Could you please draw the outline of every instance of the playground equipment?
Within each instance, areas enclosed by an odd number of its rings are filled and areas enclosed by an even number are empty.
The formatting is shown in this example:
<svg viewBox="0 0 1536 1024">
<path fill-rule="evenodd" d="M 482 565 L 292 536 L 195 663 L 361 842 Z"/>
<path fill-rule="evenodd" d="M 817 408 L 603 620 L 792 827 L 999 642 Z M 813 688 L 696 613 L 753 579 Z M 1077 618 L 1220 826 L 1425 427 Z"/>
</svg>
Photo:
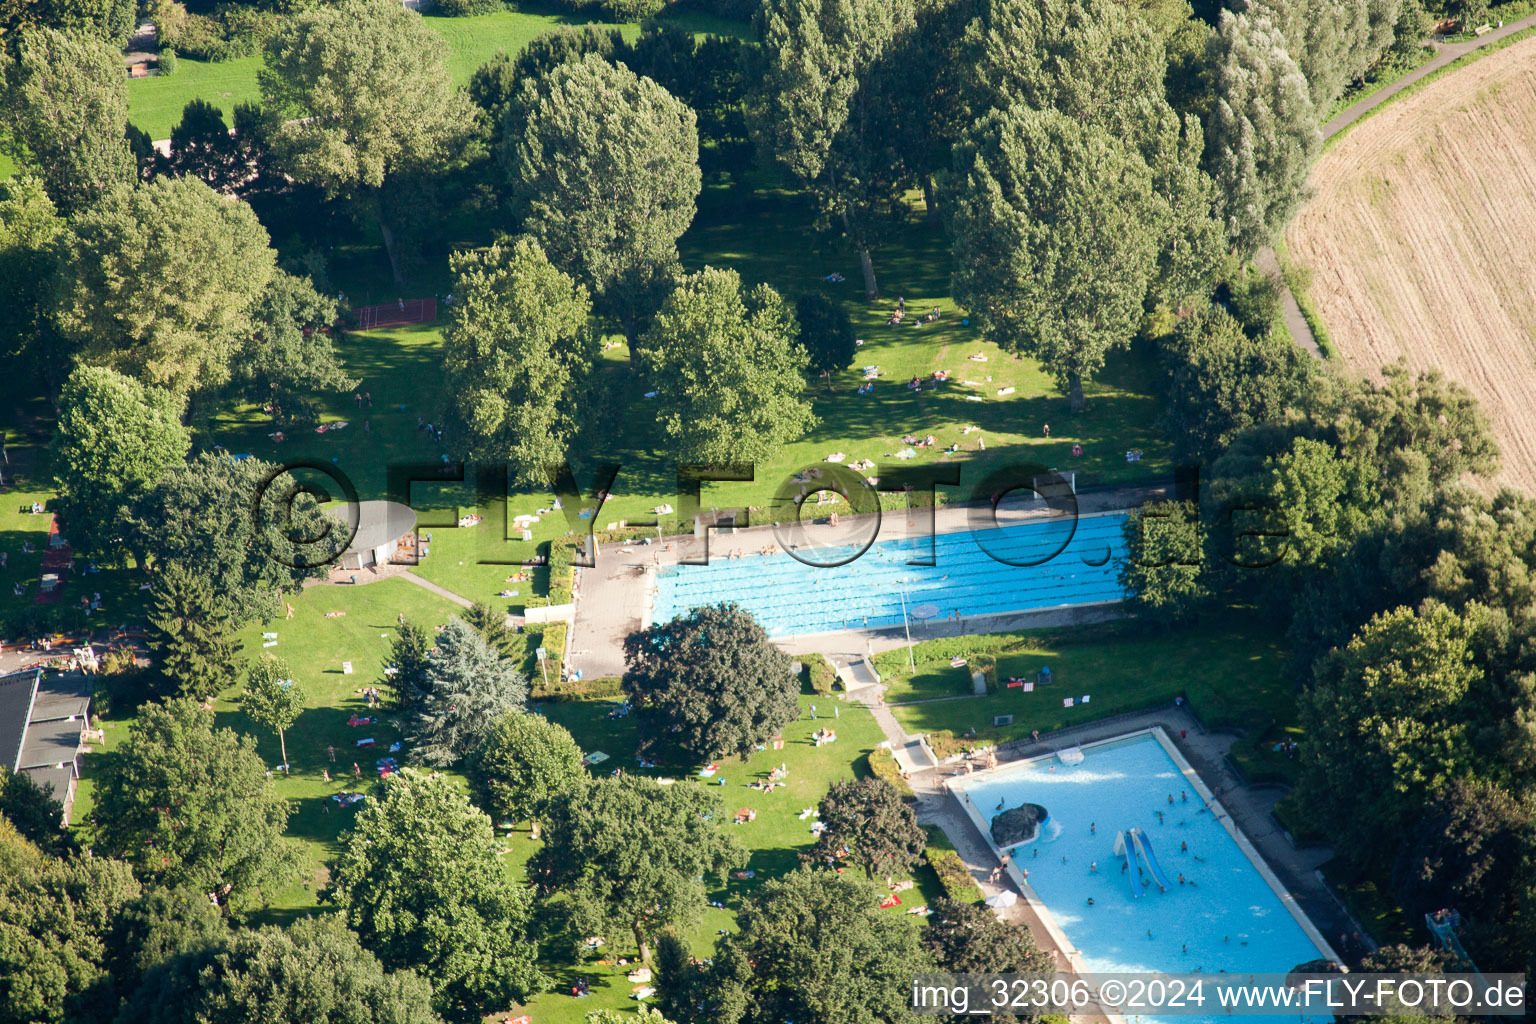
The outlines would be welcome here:
<svg viewBox="0 0 1536 1024">
<path fill-rule="evenodd" d="M 1142 886 L 1141 882 L 1143 874 L 1149 878 L 1165 892 L 1170 889 L 1170 885 L 1153 852 L 1150 840 L 1138 826 L 1125 831 L 1117 831 L 1114 848 L 1114 855 L 1125 857 L 1128 867 L 1126 873 L 1130 883 L 1132 898 L 1140 898 Z M 1134 872 L 1129 869 L 1135 867 Z"/>
</svg>

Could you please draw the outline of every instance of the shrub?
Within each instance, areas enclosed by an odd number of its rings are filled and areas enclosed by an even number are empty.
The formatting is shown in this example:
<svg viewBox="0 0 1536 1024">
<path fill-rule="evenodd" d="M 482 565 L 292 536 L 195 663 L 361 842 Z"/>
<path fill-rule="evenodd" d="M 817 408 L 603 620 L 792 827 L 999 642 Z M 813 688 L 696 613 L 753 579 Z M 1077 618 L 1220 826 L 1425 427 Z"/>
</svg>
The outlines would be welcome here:
<svg viewBox="0 0 1536 1024">
<path fill-rule="evenodd" d="M 937 826 L 924 826 L 929 838 L 924 850 L 924 858 L 935 873 L 947 896 L 961 903 L 974 903 L 980 900 L 983 894 L 951 843 Z"/>
<path fill-rule="evenodd" d="M 434 12 L 446 16 L 454 17 L 480 15 L 493 13 L 503 8 L 503 0 L 437 0 L 433 6 Z"/>
<path fill-rule="evenodd" d="M 542 679 L 536 680 L 532 698 L 555 703 L 619 699 L 623 697 L 622 681 L 621 677 L 603 677 L 589 680 L 574 680 L 558 683 L 552 678 L 549 688 L 543 687 Z"/>
<path fill-rule="evenodd" d="M 827 696 L 832 694 L 837 678 L 836 669 L 820 654 L 815 652 L 799 656 L 803 666 L 804 677 L 809 684 L 813 692 L 819 696 Z"/>
<path fill-rule="evenodd" d="M 157 63 L 157 74 L 161 76 L 168 76 L 175 73 L 177 65 L 177 57 L 176 50 L 172 47 L 167 47 L 160 52 Z"/>
<path fill-rule="evenodd" d="M 215 7 L 210 15 L 190 13 L 181 3 L 168 2 L 155 5 L 154 12 L 158 43 L 163 49 L 170 48 L 194 58 L 209 61 L 223 61 L 251 55 L 259 50 L 273 30 L 274 24 L 270 13 L 237 4 L 226 4 Z"/>
<path fill-rule="evenodd" d="M 872 775 L 894 786 L 905 798 L 915 798 L 915 794 L 908 781 L 904 778 L 891 750 L 887 747 L 878 747 L 867 756 Z"/>
</svg>

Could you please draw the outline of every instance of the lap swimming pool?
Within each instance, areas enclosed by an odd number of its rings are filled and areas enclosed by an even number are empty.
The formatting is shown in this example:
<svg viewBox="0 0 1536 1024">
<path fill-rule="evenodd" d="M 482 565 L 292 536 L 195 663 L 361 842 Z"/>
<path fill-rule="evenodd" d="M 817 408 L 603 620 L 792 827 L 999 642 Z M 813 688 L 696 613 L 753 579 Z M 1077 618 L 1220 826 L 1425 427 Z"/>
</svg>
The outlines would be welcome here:
<svg viewBox="0 0 1536 1024">
<path fill-rule="evenodd" d="M 996 527 L 986 532 L 986 548 L 1014 562 L 1043 561 L 1038 565 L 1020 566 L 997 560 L 967 530 L 939 535 L 933 539 L 933 566 L 914 566 L 906 563 L 929 552 L 927 545 L 905 540 L 877 542 L 853 562 L 835 567 L 811 566 L 783 553 L 662 568 L 657 575 L 652 622 L 664 622 L 693 608 L 733 600 L 754 614 L 772 637 L 863 627 L 880 628 L 903 625 L 902 596 L 915 622 L 928 618 L 975 615 L 1120 600 L 1125 596 L 1117 578 L 1125 547 L 1122 533 L 1125 514 L 1111 513 Z M 832 562 L 840 549 L 818 550 L 817 559 Z"/>
<path fill-rule="evenodd" d="M 1077 949 L 1080 967 L 1094 973 L 1157 971 L 1171 973 L 1284 973 L 1311 960 L 1337 957 L 1260 860 L 1256 862 L 1219 813 L 1220 803 L 1206 809 L 1207 794 L 1193 772 L 1174 760 L 1157 734 L 1145 732 L 1083 748 L 1083 761 L 1072 765 L 1052 755 L 953 780 L 951 787 L 986 837 L 998 811 L 1028 803 L 1043 806 L 1050 816 L 1035 839 L 1006 849 L 1070 947 Z M 1117 835 L 1139 828 L 1147 856 L 1133 863 L 1117 851 Z M 1163 890 L 1146 867 L 1153 868 L 1169 886 Z"/>
</svg>

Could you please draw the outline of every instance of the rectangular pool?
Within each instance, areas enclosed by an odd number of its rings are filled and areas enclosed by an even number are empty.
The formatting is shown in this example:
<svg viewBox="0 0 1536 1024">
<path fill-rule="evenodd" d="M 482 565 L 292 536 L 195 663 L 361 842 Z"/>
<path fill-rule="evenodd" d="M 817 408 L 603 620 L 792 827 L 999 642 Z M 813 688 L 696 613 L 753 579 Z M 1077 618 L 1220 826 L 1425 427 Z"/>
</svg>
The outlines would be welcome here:
<svg viewBox="0 0 1536 1024">
<path fill-rule="evenodd" d="M 1068 765 L 1054 754 L 955 779 L 950 787 L 990 842 L 990 822 L 1000 809 L 1031 803 L 1044 807 L 1049 816 L 1036 839 L 1007 850 L 1071 950 L 1080 969 L 1090 972 L 1284 973 L 1307 961 L 1337 957 L 1269 871 L 1216 815 L 1221 812 L 1192 771 L 1174 760 L 1158 735 L 1150 731 L 1082 748 L 1082 763 Z M 1116 834 L 1137 827 L 1167 883 L 1167 892 L 1116 853 Z"/>
<path fill-rule="evenodd" d="M 1115 601 L 1126 595 L 1117 578 L 1125 550 L 1122 512 L 1017 524 L 987 530 L 987 548 L 1009 560 L 1001 562 L 982 548 L 968 530 L 933 537 L 932 566 L 914 566 L 906 563 L 928 553 L 927 544 L 903 540 L 877 542 L 853 562 L 830 568 L 808 565 L 788 554 L 711 560 L 710 564 L 669 566 L 658 571 L 651 622 L 665 622 L 693 608 L 731 600 L 751 611 L 772 637 L 848 629 L 902 626 L 903 579 L 907 609 L 913 621 Z M 816 558 L 833 562 L 837 549 L 818 550 Z"/>
</svg>

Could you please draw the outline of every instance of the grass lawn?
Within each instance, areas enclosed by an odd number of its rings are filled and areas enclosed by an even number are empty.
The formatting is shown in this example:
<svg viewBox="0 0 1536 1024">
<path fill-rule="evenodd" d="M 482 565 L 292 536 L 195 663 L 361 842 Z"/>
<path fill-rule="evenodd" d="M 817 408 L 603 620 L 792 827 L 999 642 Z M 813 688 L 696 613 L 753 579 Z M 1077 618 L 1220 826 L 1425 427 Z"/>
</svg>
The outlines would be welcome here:
<svg viewBox="0 0 1536 1024">
<path fill-rule="evenodd" d="M 934 734 L 941 747 L 974 728 L 981 742 L 1002 742 L 1027 737 L 1035 728 L 1045 733 L 1185 697 L 1192 711 L 1211 727 L 1240 727 L 1246 733 L 1232 748 L 1232 757 L 1249 776 L 1289 778 L 1295 763 L 1271 749 L 1282 734 L 1297 740 L 1295 689 L 1283 636 L 1249 617 L 1204 622 L 1199 629 L 1174 635 L 1148 634 L 1128 624 L 1111 624 L 1064 631 L 1021 631 L 925 642 L 916 646 L 917 672 L 909 672 L 905 647 L 880 655 L 875 661 L 883 679 L 891 683 L 885 699 L 906 731 Z M 1009 677 L 1033 679 L 1043 665 L 1050 665 L 1057 683 L 1029 694 L 1005 685 Z M 989 672 L 989 693 L 984 697 L 971 697 L 971 672 L 978 667 Z M 1092 696 L 1090 704 L 1064 708 L 1062 698 Z M 1012 725 L 992 727 L 993 715 L 1014 714 Z M 968 666 L 952 669 L 949 660 L 956 655 L 968 658 Z"/>
<path fill-rule="evenodd" d="M 199 97 L 222 108 L 227 123 L 232 123 L 235 104 L 260 100 L 257 76 L 262 60 L 260 54 L 223 62 L 204 62 L 180 56 L 174 75 L 133 79 L 128 82 L 131 122 L 157 140 L 168 139 L 188 102 Z M 449 67 L 456 84 L 466 84 L 474 71 L 501 51 L 516 52 L 537 35 L 565 24 L 584 24 L 584 19 L 568 15 L 503 10 L 492 14 L 458 18 L 424 15 L 426 22 L 449 44 Z M 739 34 L 745 31 L 744 24 L 699 14 L 676 15 L 670 20 L 697 33 Z M 639 34 L 638 24 L 617 26 L 630 40 Z"/>
<path fill-rule="evenodd" d="M 911 310 L 941 306 L 942 319 L 925 327 L 885 325 L 895 298 L 867 305 L 856 283 L 824 284 L 820 277 L 834 270 L 856 279 L 857 265 L 836 240 L 814 230 L 804 196 L 769 190 L 750 194 L 723 185 L 705 190 L 698 217 L 680 245 L 688 270 L 710 265 L 735 267 L 747 284 L 765 280 L 791 299 L 818 288 L 844 303 L 864 344 L 853 367 L 806 389 L 820 423 L 757 470 L 753 483 L 705 485 L 705 506 L 767 506 L 780 481 L 836 451 L 890 465 L 905 433 L 934 434 L 938 442 L 912 462 L 962 464 L 961 487 L 940 489 L 948 499 L 963 498 L 989 470 L 1026 461 L 1080 472 L 1080 484 L 1126 482 L 1156 476 L 1170 449 L 1155 427 L 1154 357 L 1138 348 L 1115 355 L 1098 379 L 1086 383 L 1091 409 L 1076 417 L 1037 362 L 1004 353 L 965 326 L 948 292 L 950 257 L 947 238 L 913 216 L 896 225 L 873 255 L 884 295 L 905 297 Z M 384 496 L 391 464 L 439 464 L 442 452 L 416 427 L 418 416 L 432 422 L 443 406 L 439 323 L 355 334 L 339 345 L 347 365 L 373 397 L 373 406 L 359 411 L 351 392 L 324 398 L 325 420 L 349 420 L 348 429 L 324 434 L 293 433 L 281 445 L 268 439 L 273 426 L 253 407 L 229 408 L 213 419 L 199 446 L 218 444 L 276 461 L 308 457 L 337 464 L 365 498 Z M 498 563 L 531 559 L 538 543 L 572 531 L 563 515 L 543 516 L 530 543 L 504 540 L 490 508 L 480 508 L 472 478 L 459 487 L 445 484 L 429 469 L 410 495 L 434 541 L 420 574 L 464 596 L 520 611 L 532 588 L 504 580 L 511 570 Z M 587 469 L 598 460 L 622 465 L 610 498 L 595 518 L 596 525 L 654 520 L 648 509 L 666 502 L 680 507 L 668 446 L 643 395 L 659 384 L 632 372 L 623 345 L 606 351 L 600 369 L 623 426 L 577 445 L 571 457 L 584 492 L 592 491 Z M 516 493 L 510 497 L 510 515 L 551 507 L 550 493 Z M 905 382 L 949 370 L 950 382 L 913 393 Z M 456 529 L 456 514 L 475 508 L 488 517 L 474 529 Z M 881 367 L 873 392 L 857 394 L 864 364 Z M 1142 448 L 1145 463 L 1127 464 L 1124 450 Z M 515 598 L 496 599 L 502 589 L 521 590 Z M 1083 444 L 1084 456 L 1071 456 L 1073 443 Z"/>
</svg>

